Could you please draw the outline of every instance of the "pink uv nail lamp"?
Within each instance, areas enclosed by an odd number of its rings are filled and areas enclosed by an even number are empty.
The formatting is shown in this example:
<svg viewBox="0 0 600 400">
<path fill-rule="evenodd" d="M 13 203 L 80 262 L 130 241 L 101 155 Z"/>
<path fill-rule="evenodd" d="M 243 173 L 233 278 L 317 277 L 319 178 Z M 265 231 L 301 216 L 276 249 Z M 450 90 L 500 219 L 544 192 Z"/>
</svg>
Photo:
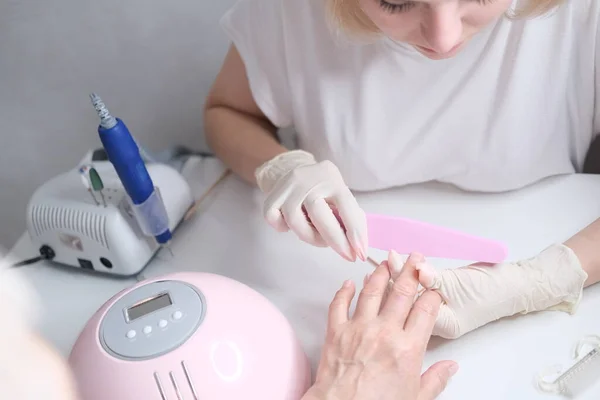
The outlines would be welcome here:
<svg viewBox="0 0 600 400">
<path fill-rule="evenodd" d="M 75 344 L 69 359 L 78 387 L 81 400 L 236 400 L 240 399 L 283 400 L 299 400 L 311 384 L 310 364 L 289 322 L 278 309 L 263 296 L 246 285 L 222 276 L 206 273 L 177 273 L 144 281 L 117 294 L 98 310 L 85 327 Z"/>
</svg>

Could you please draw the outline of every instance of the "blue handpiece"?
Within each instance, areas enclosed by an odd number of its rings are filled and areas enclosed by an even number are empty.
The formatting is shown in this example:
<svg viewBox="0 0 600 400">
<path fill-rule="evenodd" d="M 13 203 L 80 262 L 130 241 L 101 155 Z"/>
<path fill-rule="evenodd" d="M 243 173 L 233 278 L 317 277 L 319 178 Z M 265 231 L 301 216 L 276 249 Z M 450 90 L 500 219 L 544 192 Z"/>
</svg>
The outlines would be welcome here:
<svg viewBox="0 0 600 400">
<path fill-rule="evenodd" d="M 95 94 L 91 94 L 90 98 L 101 120 L 98 130 L 100 138 L 109 160 L 114 167 L 122 183 L 125 190 L 131 199 L 136 213 L 145 233 L 153 235 L 159 244 L 166 244 L 171 240 L 172 234 L 168 225 L 168 217 L 163 203 L 155 188 L 141 155 L 138 147 L 127 127 L 122 120 L 111 115 L 100 98 Z"/>
</svg>

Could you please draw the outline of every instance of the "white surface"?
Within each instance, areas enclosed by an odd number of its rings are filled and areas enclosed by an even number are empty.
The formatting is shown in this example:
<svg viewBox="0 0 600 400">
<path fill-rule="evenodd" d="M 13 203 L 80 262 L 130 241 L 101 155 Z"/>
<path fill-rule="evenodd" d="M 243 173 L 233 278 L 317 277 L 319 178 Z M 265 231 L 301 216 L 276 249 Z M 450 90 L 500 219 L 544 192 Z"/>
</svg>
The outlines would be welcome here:
<svg viewBox="0 0 600 400">
<path fill-rule="evenodd" d="M 148 277 L 180 270 L 215 272 L 243 282 L 263 293 L 278 306 L 291 321 L 315 367 L 318 360 L 325 329 L 327 309 L 334 293 L 346 278 L 352 278 L 360 286 L 365 274 L 372 269 L 368 264 L 347 262 L 329 249 L 314 248 L 299 241 L 290 234 L 278 234 L 262 220 L 260 193 L 231 176 L 206 202 L 195 217 L 176 231 L 173 245 L 174 259 L 162 252 L 144 274 Z M 549 180 L 531 188 L 501 195 L 476 195 L 433 184 L 359 196 L 359 202 L 368 211 L 407 216 L 506 241 L 509 246 L 511 260 L 531 256 L 553 241 L 564 240 L 600 215 L 600 176 L 573 175 Z M 547 312 L 507 319 L 491 324 L 451 342 L 433 338 L 426 360 L 426 366 L 438 360 L 453 359 L 460 363 L 461 368 L 440 399 L 532 400 L 553 398 L 537 392 L 533 384 L 534 375 L 546 366 L 566 361 L 575 342 L 585 334 L 600 333 L 600 319 L 597 312 L 600 301 L 600 285 L 586 290 L 579 312 L 573 316 L 556 312 Z M 132 284 L 134 280 L 118 280 L 37 264 L 23 269 L 41 294 L 44 310 L 40 328 L 43 334 L 66 356 L 88 318 L 113 294 Z M 199 162 L 189 170 L 196 196 L 220 174 L 218 163 Z M 28 257 L 35 253 L 23 237 L 14 249 L 13 257 Z M 432 259 L 434 265 L 444 267 L 459 265 L 463 262 Z M 600 387 L 595 387 L 584 399 L 599 399 Z M 370 254 L 381 260 L 386 254 L 378 251 Z"/>
</svg>

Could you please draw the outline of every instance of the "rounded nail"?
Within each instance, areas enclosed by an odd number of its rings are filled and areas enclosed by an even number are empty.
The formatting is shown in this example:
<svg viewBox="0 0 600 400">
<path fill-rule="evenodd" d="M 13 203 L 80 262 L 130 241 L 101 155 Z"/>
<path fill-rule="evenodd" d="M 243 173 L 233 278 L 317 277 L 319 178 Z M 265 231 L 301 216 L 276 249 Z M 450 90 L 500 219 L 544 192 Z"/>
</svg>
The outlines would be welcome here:
<svg viewBox="0 0 600 400">
<path fill-rule="evenodd" d="M 416 263 L 424 262 L 425 261 L 425 257 L 420 253 L 414 252 L 410 254 L 407 260 L 408 263 L 408 261 Z"/>
<path fill-rule="evenodd" d="M 389 255 L 388 260 L 388 264 L 390 269 L 390 273 L 393 275 L 399 274 L 402 269 L 402 263 L 399 254 L 392 250 Z"/>
<path fill-rule="evenodd" d="M 449 371 L 450 375 L 451 376 L 455 375 L 458 371 L 459 370 L 459 366 L 456 362 L 449 367 Z"/>
<path fill-rule="evenodd" d="M 421 284 L 425 287 L 429 289 L 433 288 L 436 284 L 436 279 L 438 275 L 438 271 L 426 262 L 421 262 L 416 265 L 416 268 L 419 272 L 419 280 Z"/>
<path fill-rule="evenodd" d="M 366 259 L 366 255 L 367 251 L 362 240 L 359 237 L 358 233 L 354 230 L 349 236 L 349 242 L 359 258 L 363 261 L 367 260 Z"/>
</svg>

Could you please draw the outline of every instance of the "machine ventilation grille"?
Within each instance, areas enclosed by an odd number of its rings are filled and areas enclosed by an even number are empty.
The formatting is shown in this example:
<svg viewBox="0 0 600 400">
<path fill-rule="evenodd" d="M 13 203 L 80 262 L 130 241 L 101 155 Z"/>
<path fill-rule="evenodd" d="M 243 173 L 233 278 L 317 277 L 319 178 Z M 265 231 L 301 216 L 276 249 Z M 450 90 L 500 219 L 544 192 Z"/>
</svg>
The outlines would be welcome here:
<svg viewBox="0 0 600 400">
<path fill-rule="evenodd" d="M 36 234 L 38 236 L 49 230 L 67 230 L 75 232 L 99 243 L 106 248 L 109 249 L 106 231 L 106 218 L 102 216 L 78 210 L 56 207 L 39 205 L 33 207 L 32 214 L 32 224 Z"/>
</svg>

